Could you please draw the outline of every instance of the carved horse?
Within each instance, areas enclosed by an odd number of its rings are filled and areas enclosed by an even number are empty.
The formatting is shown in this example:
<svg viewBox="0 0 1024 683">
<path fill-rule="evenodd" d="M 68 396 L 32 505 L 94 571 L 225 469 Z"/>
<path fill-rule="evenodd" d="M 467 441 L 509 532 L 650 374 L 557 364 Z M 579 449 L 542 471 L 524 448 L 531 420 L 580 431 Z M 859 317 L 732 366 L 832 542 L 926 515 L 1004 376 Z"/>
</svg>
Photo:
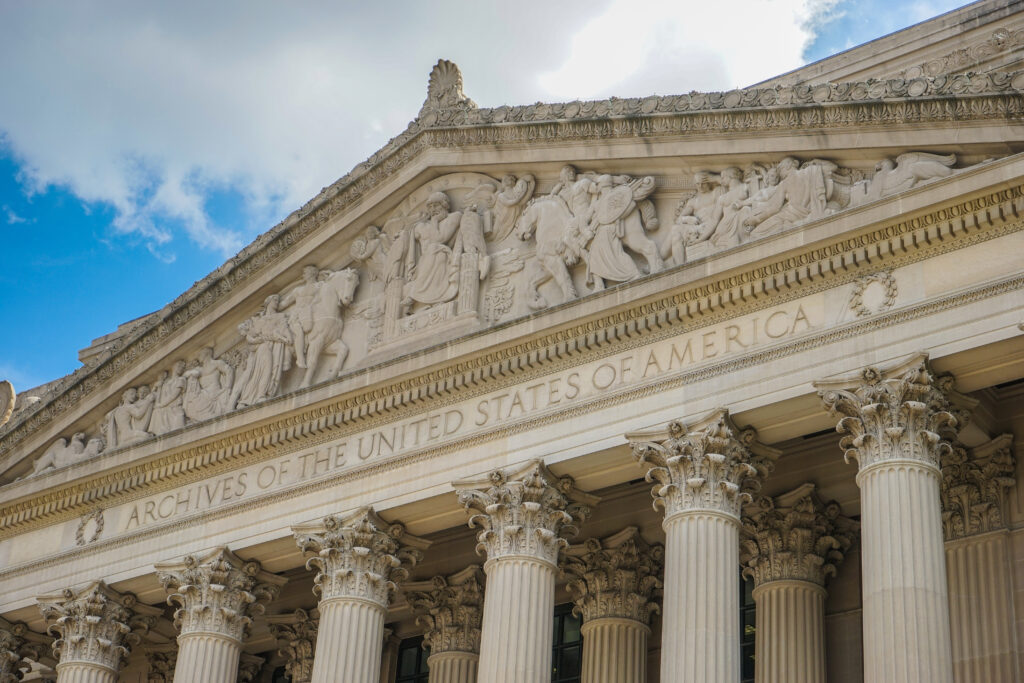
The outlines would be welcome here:
<svg viewBox="0 0 1024 683">
<path fill-rule="evenodd" d="M 528 305 L 535 310 L 547 307 L 548 303 L 539 291 L 539 286 L 552 279 L 561 288 L 564 302 L 576 298 L 577 293 L 567 266 L 577 264 L 583 252 L 583 240 L 577 219 L 573 216 L 565 202 L 560 197 L 548 195 L 535 198 L 528 203 L 516 223 L 516 235 L 520 240 L 527 241 L 536 233 L 536 253 L 527 266 L 528 294 Z"/>
<path fill-rule="evenodd" d="M 343 325 L 342 308 L 351 304 L 359 279 L 358 271 L 350 268 L 332 272 L 320 283 L 312 304 L 312 325 L 306 339 L 307 343 L 306 354 L 307 367 L 302 382 L 302 387 L 311 386 L 320 355 L 329 354 L 335 357 L 329 376 L 333 379 L 339 375 L 349 352 L 349 348 L 342 340 Z"/>
</svg>

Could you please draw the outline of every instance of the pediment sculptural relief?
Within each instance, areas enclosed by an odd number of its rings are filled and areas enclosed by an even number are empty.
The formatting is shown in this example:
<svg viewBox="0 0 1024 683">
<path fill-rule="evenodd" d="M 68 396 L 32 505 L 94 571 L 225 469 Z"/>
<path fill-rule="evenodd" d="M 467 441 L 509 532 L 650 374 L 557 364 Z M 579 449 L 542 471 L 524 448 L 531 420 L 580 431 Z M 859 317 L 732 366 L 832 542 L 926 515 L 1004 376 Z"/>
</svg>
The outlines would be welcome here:
<svg viewBox="0 0 1024 683">
<path fill-rule="evenodd" d="M 496 178 L 481 173 L 454 173 L 433 179 L 410 194 L 376 226 L 367 226 L 351 243 L 347 260 L 328 268 L 309 262 L 293 284 L 265 298 L 261 307 L 237 326 L 237 342 L 218 355 L 211 345 L 199 350 L 193 359 L 178 359 L 153 382 L 125 389 L 119 403 L 91 429 L 57 440 L 35 461 L 32 476 L 199 423 L 338 376 L 348 368 L 371 363 L 564 302 L 729 249 L 905 191 L 955 173 L 956 156 L 914 151 L 878 161 L 870 171 L 842 167 L 830 160 L 784 157 L 774 162 L 694 172 L 692 190 L 678 199 L 671 223 L 658 218 L 671 213 L 672 198 L 659 198 L 655 176 L 640 177 L 566 167 L 544 185 L 530 172 Z"/>
</svg>

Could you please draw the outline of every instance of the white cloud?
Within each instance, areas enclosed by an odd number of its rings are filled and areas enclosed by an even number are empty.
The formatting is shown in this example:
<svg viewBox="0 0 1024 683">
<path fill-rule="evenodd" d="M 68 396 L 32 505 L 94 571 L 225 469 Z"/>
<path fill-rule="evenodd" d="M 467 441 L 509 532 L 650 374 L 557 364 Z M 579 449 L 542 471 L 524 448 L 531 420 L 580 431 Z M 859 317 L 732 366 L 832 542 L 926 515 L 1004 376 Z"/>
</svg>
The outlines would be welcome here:
<svg viewBox="0 0 1024 683">
<path fill-rule="evenodd" d="M 19 215 L 8 206 L 2 206 L 2 210 L 5 216 L 6 223 L 9 225 L 14 225 L 26 223 L 27 219 Z"/>
<path fill-rule="evenodd" d="M 172 258 L 182 240 L 228 255 L 349 170 L 407 125 L 423 101 L 429 69 L 439 56 L 455 60 L 463 68 L 467 93 L 483 106 L 609 94 L 630 95 L 728 88 L 753 82 L 799 65 L 799 54 L 812 33 L 810 22 L 825 0 L 741 0 L 717 5 L 666 0 L 575 0 L 489 4 L 439 0 L 429 3 L 281 3 L 272 1 L 143 3 L 122 1 L 57 3 L 0 0 L 0 138 L 22 165 L 22 179 L 29 193 L 59 185 L 87 203 L 102 203 L 115 209 L 114 233 L 138 236 L 161 258 Z M 208 202 L 221 191 L 240 195 L 247 214 L 228 226 L 214 219 Z"/>
</svg>

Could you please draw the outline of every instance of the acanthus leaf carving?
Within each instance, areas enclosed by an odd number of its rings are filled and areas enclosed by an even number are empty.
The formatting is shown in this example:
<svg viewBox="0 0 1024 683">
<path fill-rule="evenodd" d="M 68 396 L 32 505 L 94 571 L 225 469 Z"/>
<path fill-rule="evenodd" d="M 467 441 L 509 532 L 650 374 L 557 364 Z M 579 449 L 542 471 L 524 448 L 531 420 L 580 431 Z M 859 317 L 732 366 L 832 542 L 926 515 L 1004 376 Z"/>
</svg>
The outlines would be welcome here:
<svg viewBox="0 0 1024 683">
<path fill-rule="evenodd" d="M 432 655 L 444 652 L 456 652 L 479 653 L 483 611 L 484 575 L 480 565 L 471 565 L 451 576 L 436 576 L 430 581 L 411 583 L 406 586 L 406 598 L 417 617 L 416 623 L 424 629 L 424 646 L 429 647 Z"/>
<path fill-rule="evenodd" d="M 654 484 L 652 491 L 655 506 L 664 508 L 666 520 L 676 515 L 691 512 L 715 512 L 739 519 L 742 505 L 750 501 L 768 475 L 773 471 L 780 452 L 757 441 L 756 431 L 750 427 L 740 429 L 732 420 L 727 410 L 719 409 L 690 426 L 678 421 L 670 422 L 666 430 L 627 435 L 635 458 L 647 470 L 646 479 Z"/>
<path fill-rule="evenodd" d="M 600 618 L 616 618 L 629 619 L 650 626 L 651 616 L 660 609 L 656 601 L 663 587 L 664 548 L 663 544 L 649 544 L 641 536 L 637 528 L 629 527 L 613 535 L 602 539 L 589 539 L 581 544 L 572 546 L 564 553 L 561 568 L 562 575 L 568 579 L 567 588 L 575 603 L 574 612 L 581 616 L 584 623 Z"/>
<path fill-rule="evenodd" d="M 309 683 L 312 679 L 312 670 L 319 624 L 319 610 L 315 609 L 309 611 L 298 609 L 290 614 L 273 615 L 266 618 L 270 629 L 279 646 L 278 652 L 285 658 L 285 669 L 291 683 Z"/>
<path fill-rule="evenodd" d="M 1016 485 L 1015 472 L 1015 460 L 1012 450 L 1013 435 L 1004 434 L 971 449 L 956 441 L 941 457 L 942 486 L 940 491 L 941 495 L 944 536 L 947 541 L 1001 529 L 1006 527 L 1005 510 L 1007 490 Z"/>
<path fill-rule="evenodd" d="M 754 580 L 756 586 L 780 580 L 804 581 L 824 587 L 828 578 L 833 575 L 857 537 L 859 524 L 841 514 L 840 506 L 834 501 L 825 502 L 819 496 L 813 484 L 808 483 L 786 493 L 773 497 L 760 497 L 745 507 L 742 522 L 741 560 L 744 575 Z"/>
<path fill-rule="evenodd" d="M 182 636 L 194 633 L 214 633 L 242 642 L 247 635 L 254 616 L 262 614 L 267 603 L 277 596 L 286 579 L 262 570 L 258 561 L 245 561 L 226 548 L 220 547 L 204 555 L 188 555 L 180 562 L 159 563 L 155 566 L 159 580 L 169 594 L 168 603 L 176 606 L 174 621 Z"/>
<path fill-rule="evenodd" d="M 293 527 L 294 537 L 301 550 L 308 555 L 307 568 L 318 570 L 314 579 L 315 589 L 322 601 L 334 599 L 357 598 L 374 602 L 384 609 L 388 607 L 398 586 L 408 578 L 410 569 L 419 563 L 429 542 L 406 532 L 402 524 L 385 522 L 372 508 L 365 507 L 345 516 L 328 516 L 320 523 Z"/>
<path fill-rule="evenodd" d="M 0 683 L 16 683 L 22 679 L 25 672 L 31 670 L 31 661 L 40 662 L 48 648 L 49 639 L 30 630 L 26 624 L 19 622 L 10 622 L 0 617 Z"/>
<path fill-rule="evenodd" d="M 517 467 L 493 470 L 485 479 L 468 479 L 454 483 L 460 504 L 470 513 L 469 525 L 480 529 L 477 535 L 477 553 L 486 555 L 489 562 L 506 557 L 526 556 L 557 567 L 558 555 L 569 545 L 567 538 L 575 536 L 598 498 L 577 489 L 571 476 L 557 477 L 538 459 Z"/>
<path fill-rule="evenodd" d="M 132 649 L 151 628 L 162 611 L 139 603 L 134 595 L 118 593 L 99 580 L 79 590 L 65 589 L 62 593 L 38 598 L 43 617 L 49 623 L 48 633 L 57 636 L 52 645 L 55 654 L 62 664 L 77 662 L 118 671 Z"/>
</svg>

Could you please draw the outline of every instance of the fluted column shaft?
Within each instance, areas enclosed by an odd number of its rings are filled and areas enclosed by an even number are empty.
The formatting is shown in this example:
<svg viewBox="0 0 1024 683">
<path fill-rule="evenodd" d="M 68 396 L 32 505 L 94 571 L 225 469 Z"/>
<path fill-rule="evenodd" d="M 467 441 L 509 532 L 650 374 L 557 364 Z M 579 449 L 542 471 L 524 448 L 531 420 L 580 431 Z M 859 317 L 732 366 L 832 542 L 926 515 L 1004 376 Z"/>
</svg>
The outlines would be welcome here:
<svg viewBox="0 0 1024 683">
<path fill-rule="evenodd" d="M 69 662 L 57 664 L 57 683 L 117 683 L 119 675 L 117 671 L 104 666 L 88 662 Z"/>
<path fill-rule="evenodd" d="M 985 683 L 989 681 L 1017 681 L 1018 673 L 1015 652 L 1013 603 L 1009 598 L 1012 587 L 1011 563 L 1008 545 L 1010 532 L 1004 529 L 946 543 L 953 653 L 954 679 L 957 683 Z"/>
<path fill-rule="evenodd" d="M 484 565 L 487 586 L 484 596 L 478 680 L 490 683 L 534 683 L 550 679 L 551 669 L 554 598 L 558 556 L 569 545 L 564 536 L 574 535 L 597 499 L 577 489 L 570 477 L 557 477 L 538 459 L 513 468 L 493 471 L 483 478 L 455 482 L 460 501 L 471 513 L 470 526 L 480 526 L 478 551 L 485 551 L 489 560 Z"/>
<path fill-rule="evenodd" d="M 661 680 L 683 683 L 701 683 L 709 681 L 738 681 L 741 673 L 738 578 L 739 556 L 739 518 L 717 512 L 699 511 L 675 515 L 665 520 L 666 547 Z"/>
<path fill-rule="evenodd" d="M 427 661 L 429 672 L 429 683 L 477 683 L 478 675 L 479 655 L 474 653 L 449 651 L 430 656 Z"/>
<path fill-rule="evenodd" d="M 181 634 L 178 638 L 178 652 L 174 676 L 174 683 L 192 683 L 198 681 L 213 683 L 234 683 L 238 675 L 239 658 L 241 653 L 241 641 L 222 634 L 214 633 L 195 632 Z"/>
<path fill-rule="evenodd" d="M 338 682 L 340 676 L 353 683 L 375 683 L 379 680 L 386 610 L 379 604 L 369 600 L 348 598 L 320 601 L 320 623 L 313 666 L 312 681 L 316 683 Z"/>
<path fill-rule="evenodd" d="M 827 592 L 819 585 L 805 581 L 782 580 L 769 582 L 756 588 L 753 593 L 756 604 L 756 643 L 755 682 L 760 683 L 826 683 L 824 628 L 824 603 Z"/>
<path fill-rule="evenodd" d="M 865 681 L 871 683 L 897 681 L 952 682 L 947 582 L 939 503 L 939 473 L 937 468 L 914 461 L 890 460 L 865 468 L 858 476 L 861 492 L 862 515 L 863 599 Z"/>
<path fill-rule="evenodd" d="M 530 557 L 501 557 L 484 565 L 487 581 L 484 603 L 479 675 L 480 680 L 496 683 L 528 683 L 550 678 L 552 649 L 554 601 L 556 570 L 553 564 Z"/>
<path fill-rule="evenodd" d="M 644 683 L 647 679 L 647 650 L 650 628 L 636 620 L 610 617 L 590 620 L 581 626 L 583 642 L 581 682 L 586 683 L 606 683 L 633 682 Z"/>
</svg>

